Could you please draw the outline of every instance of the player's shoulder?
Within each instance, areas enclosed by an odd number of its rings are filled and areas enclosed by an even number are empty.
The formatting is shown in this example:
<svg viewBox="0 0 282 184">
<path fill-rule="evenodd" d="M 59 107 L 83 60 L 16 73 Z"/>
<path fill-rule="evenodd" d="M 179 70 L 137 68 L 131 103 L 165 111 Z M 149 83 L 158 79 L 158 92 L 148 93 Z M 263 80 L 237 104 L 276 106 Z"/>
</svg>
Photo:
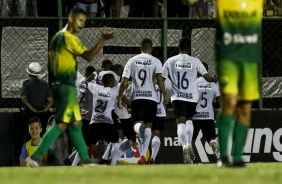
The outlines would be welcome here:
<svg viewBox="0 0 282 184">
<path fill-rule="evenodd" d="M 28 84 L 30 80 L 28 79 L 24 81 L 23 84 L 23 85 L 27 85 Z"/>
</svg>

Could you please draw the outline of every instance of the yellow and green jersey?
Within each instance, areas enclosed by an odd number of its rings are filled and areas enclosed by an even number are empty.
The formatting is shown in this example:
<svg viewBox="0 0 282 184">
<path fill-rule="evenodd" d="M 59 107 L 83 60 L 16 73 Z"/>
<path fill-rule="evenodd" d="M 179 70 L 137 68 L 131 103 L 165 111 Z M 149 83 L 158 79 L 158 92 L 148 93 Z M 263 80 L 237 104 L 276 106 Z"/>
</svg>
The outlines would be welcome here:
<svg viewBox="0 0 282 184">
<path fill-rule="evenodd" d="M 241 62 L 259 62 L 261 59 L 261 34 L 262 20 L 263 0 L 217 0 L 217 17 L 216 21 L 217 25 L 216 42 L 215 44 L 217 61 L 228 60 L 235 60 Z"/>
<path fill-rule="evenodd" d="M 87 50 L 81 43 L 78 37 L 75 35 L 65 30 L 62 30 L 57 33 L 52 39 L 49 48 L 49 81 L 52 83 L 58 82 L 75 86 L 76 75 L 77 67 L 77 63 L 76 58 L 81 55 Z"/>
</svg>

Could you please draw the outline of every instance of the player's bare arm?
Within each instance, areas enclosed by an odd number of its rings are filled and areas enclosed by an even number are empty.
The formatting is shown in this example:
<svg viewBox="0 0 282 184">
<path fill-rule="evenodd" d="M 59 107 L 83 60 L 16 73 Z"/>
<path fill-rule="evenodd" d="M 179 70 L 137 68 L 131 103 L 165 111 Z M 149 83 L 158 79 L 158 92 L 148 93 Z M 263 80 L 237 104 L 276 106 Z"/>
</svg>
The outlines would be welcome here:
<svg viewBox="0 0 282 184">
<path fill-rule="evenodd" d="M 47 104 L 43 110 L 43 112 L 46 112 L 52 107 L 53 103 L 53 98 L 52 97 L 48 97 L 47 100 Z"/>
<path fill-rule="evenodd" d="M 110 30 L 103 29 L 101 33 L 102 33 L 101 37 L 100 38 L 96 44 L 93 48 L 89 50 L 84 52 L 82 55 L 82 56 L 85 60 L 89 61 L 89 62 L 93 60 L 94 57 L 98 54 L 105 44 L 107 40 L 109 40 L 115 37 L 116 37 L 117 33 L 117 32 L 113 30 L 109 31 Z"/>
<path fill-rule="evenodd" d="M 169 103 L 169 99 L 166 92 L 164 82 L 164 78 L 163 78 L 161 73 L 157 73 L 156 75 L 157 83 L 163 95 L 165 104 L 168 104 Z"/>
<path fill-rule="evenodd" d="M 202 76 L 204 77 L 206 81 L 211 82 L 217 82 L 217 78 L 213 77 L 212 77 L 208 74 L 207 73 Z"/>
<path fill-rule="evenodd" d="M 119 91 L 118 100 L 117 104 L 118 108 L 122 108 L 122 100 L 124 92 L 127 86 L 128 80 L 128 78 L 124 77 L 123 77 L 121 82 Z"/>
<path fill-rule="evenodd" d="M 21 99 L 24 104 L 25 104 L 27 108 L 31 110 L 32 112 L 36 112 L 37 110 L 33 107 L 32 106 L 28 101 L 26 96 L 23 95 Z"/>
</svg>

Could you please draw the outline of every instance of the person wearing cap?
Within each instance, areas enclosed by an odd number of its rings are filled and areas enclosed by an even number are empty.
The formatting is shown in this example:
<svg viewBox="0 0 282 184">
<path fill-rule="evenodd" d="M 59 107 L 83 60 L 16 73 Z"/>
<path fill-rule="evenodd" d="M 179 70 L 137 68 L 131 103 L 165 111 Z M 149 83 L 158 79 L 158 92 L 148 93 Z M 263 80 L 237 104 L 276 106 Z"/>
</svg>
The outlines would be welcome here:
<svg viewBox="0 0 282 184">
<path fill-rule="evenodd" d="M 43 81 L 37 77 L 41 75 L 41 68 L 40 64 L 36 62 L 31 62 L 33 63 L 30 63 L 26 70 L 29 75 L 29 79 L 23 82 L 22 88 L 21 91 L 21 99 L 26 108 L 25 109 L 26 111 L 33 112 L 47 112 L 51 107 L 53 103 L 53 100 L 50 88 L 47 82 Z"/>
<path fill-rule="evenodd" d="M 26 70 L 27 74 L 29 75 L 29 79 L 23 82 L 21 90 L 21 100 L 23 104 L 23 108 L 21 108 L 23 124 L 26 125 L 28 121 L 31 117 L 36 116 L 42 119 L 42 128 L 43 126 L 42 136 L 45 132 L 45 128 L 46 128 L 47 121 L 44 120 L 50 116 L 49 111 L 49 110 L 53 104 L 53 100 L 50 88 L 48 83 L 38 78 L 40 77 L 42 68 L 39 63 L 35 62 L 31 62 L 28 66 Z M 26 140 L 29 136 L 26 131 L 24 136 Z"/>
</svg>

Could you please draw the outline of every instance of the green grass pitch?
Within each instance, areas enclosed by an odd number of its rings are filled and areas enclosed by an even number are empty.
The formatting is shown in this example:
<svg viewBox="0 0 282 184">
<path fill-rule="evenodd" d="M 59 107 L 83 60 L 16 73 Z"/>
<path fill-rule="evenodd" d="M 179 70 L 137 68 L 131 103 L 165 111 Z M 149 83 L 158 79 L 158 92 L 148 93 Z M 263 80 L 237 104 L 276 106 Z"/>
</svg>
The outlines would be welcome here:
<svg viewBox="0 0 282 184">
<path fill-rule="evenodd" d="M 4 167 L 0 168 L 0 183 L 3 184 L 103 184 L 101 183 L 110 184 L 180 184 L 201 184 L 205 183 L 228 184 L 263 184 L 282 183 L 282 163 L 249 163 L 246 168 L 217 168 L 215 164 L 173 165 L 149 165 L 141 166 L 137 165 L 119 166 L 100 166 L 88 168 L 79 166 L 75 167 L 51 167 L 31 168 L 9 167 Z"/>
</svg>

